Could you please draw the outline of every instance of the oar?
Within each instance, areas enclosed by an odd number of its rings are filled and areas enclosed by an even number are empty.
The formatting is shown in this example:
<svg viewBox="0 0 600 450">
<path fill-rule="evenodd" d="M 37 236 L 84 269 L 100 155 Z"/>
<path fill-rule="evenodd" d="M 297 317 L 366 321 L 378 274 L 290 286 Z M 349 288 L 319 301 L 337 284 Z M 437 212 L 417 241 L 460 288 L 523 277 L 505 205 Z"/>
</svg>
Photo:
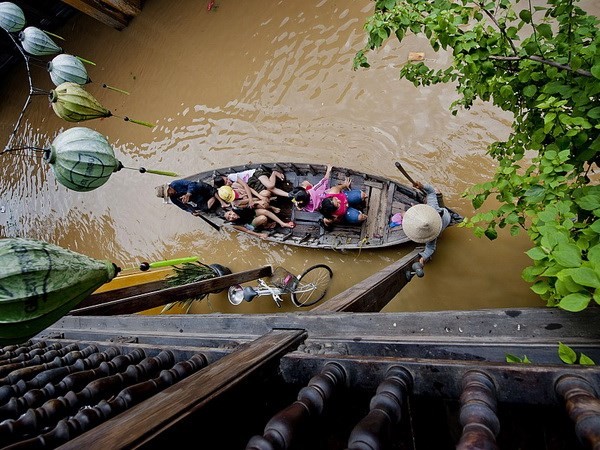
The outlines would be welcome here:
<svg viewBox="0 0 600 450">
<path fill-rule="evenodd" d="M 197 217 L 199 217 L 207 223 L 216 230 L 219 231 L 221 230 L 221 227 L 206 217 L 200 214 L 197 214 Z"/>
<path fill-rule="evenodd" d="M 399 161 L 395 161 L 395 165 L 398 169 L 408 180 L 413 186 L 416 189 L 424 195 L 426 195 L 426 193 L 421 189 L 416 188 L 415 183 L 415 182 L 412 178 L 403 167 Z"/>
<path fill-rule="evenodd" d="M 402 174 L 407 178 L 410 183 L 414 185 L 415 183 L 415 182 L 403 167 L 399 161 L 395 162 L 395 165 Z"/>
</svg>

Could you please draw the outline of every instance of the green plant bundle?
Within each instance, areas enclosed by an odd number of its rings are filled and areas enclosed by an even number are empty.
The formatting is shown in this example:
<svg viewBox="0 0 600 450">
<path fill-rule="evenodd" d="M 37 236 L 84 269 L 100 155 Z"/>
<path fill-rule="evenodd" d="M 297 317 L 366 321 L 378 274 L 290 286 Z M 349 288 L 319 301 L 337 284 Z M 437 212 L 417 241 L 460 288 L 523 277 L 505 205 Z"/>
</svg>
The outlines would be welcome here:
<svg viewBox="0 0 600 450">
<path fill-rule="evenodd" d="M 172 287 L 185 285 L 216 277 L 217 275 L 211 267 L 203 263 L 195 261 L 197 262 L 186 262 L 180 265 L 173 266 L 174 274 L 166 278 L 167 284 Z M 176 305 L 181 306 L 187 314 L 194 301 L 199 301 L 205 299 L 209 294 L 207 293 L 184 301 L 169 303 L 162 309 L 161 313 L 170 310 Z"/>
<path fill-rule="evenodd" d="M 496 239 L 498 228 L 508 228 L 512 236 L 525 229 L 534 247 L 527 252 L 533 264 L 523 271 L 523 277 L 549 306 L 556 306 L 571 311 L 582 311 L 592 302 L 600 303 L 600 189 L 596 184 L 592 172 L 597 163 L 600 146 L 600 35 L 598 20 L 577 6 L 577 0 L 548 0 L 542 2 L 499 0 L 490 1 L 442 0 L 427 2 L 420 0 L 376 0 L 374 13 L 364 25 L 368 35 L 367 45 L 355 55 L 354 68 L 369 67 L 366 53 L 383 45 L 388 38 L 394 37 L 401 41 L 411 33 L 426 36 L 433 50 L 452 51 L 452 61 L 447 68 L 431 69 L 426 61 L 406 64 L 400 69 L 400 76 L 419 86 L 453 82 L 460 97 L 452 104 L 452 113 L 456 114 L 460 108 L 470 108 L 476 99 L 490 102 L 513 115 L 512 132 L 506 141 L 492 143 L 487 152 L 499 163 L 493 179 L 477 185 L 464 194 L 478 211 L 491 196 L 501 205 L 476 214 L 461 225 L 473 229 L 476 235 Z"/>
</svg>

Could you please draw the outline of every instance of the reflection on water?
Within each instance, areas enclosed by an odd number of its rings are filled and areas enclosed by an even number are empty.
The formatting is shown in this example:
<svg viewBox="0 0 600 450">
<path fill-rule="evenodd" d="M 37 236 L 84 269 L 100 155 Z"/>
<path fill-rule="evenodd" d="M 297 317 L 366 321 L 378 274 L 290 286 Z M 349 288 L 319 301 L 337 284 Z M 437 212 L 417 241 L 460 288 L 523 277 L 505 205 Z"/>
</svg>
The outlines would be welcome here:
<svg viewBox="0 0 600 450">
<path fill-rule="evenodd" d="M 410 51 L 423 51 L 440 68 L 449 62 L 447 53 L 429 54 L 426 39 L 415 37 L 401 45 L 392 42 L 371 57 L 371 69 L 352 71 L 352 58 L 365 41 L 362 26 L 373 5 L 367 0 L 342 3 L 326 0 L 319 2 L 219 2 L 219 8 L 210 12 L 198 1 L 161 2 L 149 0 L 139 16 L 121 33 L 82 15 L 59 31 L 69 52 L 95 61 L 97 65 L 88 69 L 93 82 L 86 89 L 111 111 L 156 124 L 153 130 L 112 118 L 81 123 L 106 135 L 125 167 L 174 171 L 184 175 L 240 163 L 284 161 L 330 163 L 401 180 L 393 161 L 400 160 L 414 179 L 430 181 L 445 193 L 445 201 L 465 215 L 473 214 L 470 204 L 459 196 L 467 187 L 490 177 L 495 167 L 484 151 L 488 143 L 508 136 L 510 117 L 482 104 L 453 117 L 447 109 L 456 95 L 449 85 L 417 89 L 397 76 Z M 125 169 L 113 174 L 107 185 L 88 193 L 72 192 L 57 184 L 47 165 L 37 159 L 15 154 L 3 158 L 0 173 L 0 235 L 42 239 L 96 258 L 109 259 L 124 267 L 135 267 L 139 262 L 197 255 L 206 263 L 218 262 L 238 271 L 269 264 L 283 265 L 297 274 L 310 264 L 327 263 L 334 269 L 332 295 L 342 291 L 406 254 L 412 247 L 348 253 L 304 249 L 257 241 L 245 235 L 215 231 L 202 221 L 156 198 L 153 187 L 168 180 L 163 177 Z M 413 280 L 385 309 L 389 311 L 535 306 L 542 304 L 519 277 L 526 263 L 527 238 L 502 235 L 495 242 L 477 238 L 468 230 L 455 227 L 444 232 L 433 262 L 425 267 L 425 278 Z M 73 126 L 54 117 L 45 97 L 37 97 L 18 136 L 19 143 L 47 147 L 60 130 Z M 16 70 L 1 84 L 0 136 L 8 137 L 28 90 L 21 68 Z M 229 304 L 223 292 L 196 306 L 194 312 L 266 312 L 278 310 L 268 297 L 236 307 Z M 41 88 L 51 89 L 47 75 L 41 71 L 34 74 Z M 129 96 L 101 88 L 102 82 L 126 90 Z M 280 311 L 295 309 L 288 303 Z"/>
</svg>

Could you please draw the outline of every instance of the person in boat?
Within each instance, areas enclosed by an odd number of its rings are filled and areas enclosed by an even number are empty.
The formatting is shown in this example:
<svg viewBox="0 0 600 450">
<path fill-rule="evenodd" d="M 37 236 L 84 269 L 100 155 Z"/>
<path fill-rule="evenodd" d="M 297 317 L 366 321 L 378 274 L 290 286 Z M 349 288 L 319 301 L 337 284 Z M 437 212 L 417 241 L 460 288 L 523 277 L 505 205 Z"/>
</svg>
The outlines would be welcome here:
<svg viewBox="0 0 600 450">
<path fill-rule="evenodd" d="M 344 222 L 350 224 L 361 224 L 367 219 L 367 215 L 362 212 L 362 209 L 367 197 L 366 193 L 357 189 L 351 189 L 351 179 L 346 177 L 345 182 L 332 187 L 322 200 L 318 211 L 324 216 L 323 223 L 326 228 L 330 227 L 334 224 Z"/>
<path fill-rule="evenodd" d="M 207 183 L 200 181 L 195 181 L 183 179 L 173 181 L 166 186 L 162 185 L 157 188 L 157 196 L 170 201 L 180 208 L 194 215 L 198 215 L 202 212 L 207 212 L 213 210 L 216 206 L 216 201 L 215 197 L 216 189 Z"/>
<path fill-rule="evenodd" d="M 252 195 L 260 199 L 270 198 L 272 195 L 284 197 L 288 197 L 288 192 L 276 186 L 278 180 L 284 180 L 284 174 L 278 171 L 269 169 L 262 166 L 257 169 L 253 169 L 226 175 L 219 175 L 215 176 L 213 183 L 216 188 L 223 186 L 232 186 L 235 190 L 239 185 L 245 190 L 248 197 Z M 250 191 L 246 190 L 247 185 Z"/>
<path fill-rule="evenodd" d="M 423 184 L 419 182 L 414 182 L 413 187 L 421 190 L 426 193 L 426 203 L 411 206 L 403 215 L 401 223 L 406 236 L 412 241 L 418 243 L 425 243 L 425 249 L 419 253 L 420 257 L 419 261 L 422 265 L 430 261 L 437 246 L 437 239 L 441 232 L 450 224 L 452 217 L 449 210 L 439 205 L 435 188 L 428 184 Z"/>
<path fill-rule="evenodd" d="M 244 206 L 268 208 L 270 197 L 266 197 L 261 195 L 251 188 L 243 181 L 241 180 L 230 185 L 222 185 L 217 189 L 216 198 L 222 207 L 225 208 L 231 206 L 246 207 Z"/>
<path fill-rule="evenodd" d="M 284 222 L 273 212 L 267 209 L 262 208 L 238 207 L 233 207 L 224 213 L 224 219 L 228 222 L 232 224 L 233 228 L 239 231 L 247 233 L 264 239 L 268 237 L 268 233 L 260 231 L 274 228 L 277 224 L 285 228 L 295 228 L 294 222 Z"/>
<path fill-rule="evenodd" d="M 309 181 L 305 180 L 300 183 L 301 184 L 290 191 L 289 196 L 296 207 L 301 210 L 309 212 L 313 212 L 318 210 L 329 189 L 329 179 L 331 174 L 332 166 L 328 165 L 323 178 L 314 185 L 311 185 Z"/>
</svg>

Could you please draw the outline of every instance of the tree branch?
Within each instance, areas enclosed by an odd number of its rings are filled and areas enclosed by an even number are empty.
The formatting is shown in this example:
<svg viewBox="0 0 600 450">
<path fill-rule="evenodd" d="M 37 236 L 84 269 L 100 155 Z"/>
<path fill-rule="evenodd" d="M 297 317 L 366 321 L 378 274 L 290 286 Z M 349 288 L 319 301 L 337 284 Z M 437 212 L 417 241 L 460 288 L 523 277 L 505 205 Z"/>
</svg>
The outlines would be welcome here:
<svg viewBox="0 0 600 450">
<path fill-rule="evenodd" d="M 493 55 L 488 57 L 490 59 L 504 61 L 513 61 L 530 60 L 551 66 L 563 70 L 565 70 L 576 73 L 580 75 L 588 77 L 592 77 L 591 72 L 581 69 L 572 69 L 569 65 L 565 65 L 552 61 L 544 59 L 542 57 L 534 55 L 528 56 L 493 56 Z"/>
</svg>

